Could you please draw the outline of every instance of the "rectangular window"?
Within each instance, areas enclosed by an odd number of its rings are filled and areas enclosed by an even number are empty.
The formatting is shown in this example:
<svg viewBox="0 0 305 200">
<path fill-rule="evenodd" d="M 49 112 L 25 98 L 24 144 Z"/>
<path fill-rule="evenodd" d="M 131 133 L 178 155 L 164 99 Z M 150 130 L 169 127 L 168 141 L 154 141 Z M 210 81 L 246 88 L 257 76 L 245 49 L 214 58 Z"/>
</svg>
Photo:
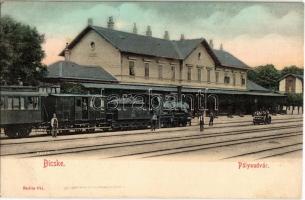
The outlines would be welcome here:
<svg viewBox="0 0 305 200">
<path fill-rule="evenodd" d="M 244 85 L 245 85 L 245 81 L 246 83 L 244 76 L 242 74 L 241 79 L 241 84 Z"/>
<path fill-rule="evenodd" d="M 134 63 L 134 61 L 129 61 L 129 75 L 131 76 L 135 76 Z"/>
<path fill-rule="evenodd" d="M 198 81 L 201 81 L 201 70 L 202 72 L 201 68 L 198 68 L 197 71 Z"/>
<path fill-rule="evenodd" d="M 207 72 L 207 82 L 210 82 L 210 71 L 212 70 L 208 69 Z"/>
<path fill-rule="evenodd" d="M 27 97 L 27 109 L 29 110 L 33 110 L 34 109 L 33 98 L 34 97 Z"/>
<path fill-rule="evenodd" d="M 216 83 L 220 82 L 219 81 L 219 72 L 215 72 L 215 75 Z"/>
<path fill-rule="evenodd" d="M 175 80 L 175 66 L 171 66 L 172 77 L 170 78 L 173 80 Z"/>
<path fill-rule="evenodd" d="M 5 101 L 4 97 L 1 97 L 0 102 L 0 109 L 3 110 L 5 109 Z"/>
<path fill-rule="evenodd" d="M 236 77 L 234 73 L 233 75 L 233 84 L 235 87 L 236 83 Z"/>
<path fill-rule="evenodd" d="M 76 101 L 76 107 L 81 107 L 81 101 L 82 100 L 78 99 Z"/>
<path fill-rule="evenodd" d="M 8 110 L 12 110 L 12 97 L 8 97 L 7 100 L 7 108 Z"/>
<path fill-rule="evenodd" d="M 39 101 L 38 97 L 27 97 L 27 109 L 30 110 L 38 110 L 39 108 Z"/>
<path fill-rule="evenodd" d="M 33 97 L 34 101 L 34 110 L 39 110 L 39 98 L 37 97 Z"/>
<path fill-rule="evenodd" d="M 24 97 L 20 97 L 20 110 L 25 110 L 25 101 Z"/>
<path fill-rule="evenodd" d="M 145 63 L 145 75 L 144 73 L 145 78 L 149 78 L 149 63 Z"/>
<path fill-rule="evenodd" d="M 161 65 L 158 66 L 159 79 L 162 79 L 163 77 L 163 68 L 162 70 L 163 66 Z"/>
<path fill-rule="evenodd" d="M 225 84 L 229 84 L 230 82 L 230 77 L 229 76 L 225 76 L 224 78 L 224 82 Z"/>
<path fill-rule="evenodd" d="M 192 70 L 191 72 L 192 68 L 190 67 L 188 67 L 187 74 L 187 80 L 190 81 L 191 81 L 191 74 Z"/>
<path fill-rule="evenodd" d="M 12 106 L 13 110 L 19 110 L 20 105 L 19 104 L 19 98 L 17 97 L 13 97 L 13 101 Z"/>
</svg>

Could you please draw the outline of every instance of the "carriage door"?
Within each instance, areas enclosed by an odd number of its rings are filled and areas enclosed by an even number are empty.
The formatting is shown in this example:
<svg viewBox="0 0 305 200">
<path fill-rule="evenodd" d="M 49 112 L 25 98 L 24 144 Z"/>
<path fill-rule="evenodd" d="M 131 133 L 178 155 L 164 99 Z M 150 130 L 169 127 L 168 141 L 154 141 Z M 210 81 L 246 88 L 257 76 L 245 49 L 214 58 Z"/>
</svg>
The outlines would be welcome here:
<svg viewBox="0 0 305 200">
<path fill-rule="evenodd" d="M 75 106 L 75 119 L 78 120 L 87 120 L 88 118 L 88 98 L 86 97 L 76 97 L 75 100 L 76 101 Z"/>
<path fill-rule="evenodd" d="M 82 98 L 80 97 L 75 97 L 75 120 L 82 120 Z"/>
<path fill-rule="evenodd" d="M 82 119 L 84 120 L 88 119 L 88 115 L 89 107 L 88 108 L 89 104 L 88 99 L 87 97 L 82 97 Z"/>
</svg>

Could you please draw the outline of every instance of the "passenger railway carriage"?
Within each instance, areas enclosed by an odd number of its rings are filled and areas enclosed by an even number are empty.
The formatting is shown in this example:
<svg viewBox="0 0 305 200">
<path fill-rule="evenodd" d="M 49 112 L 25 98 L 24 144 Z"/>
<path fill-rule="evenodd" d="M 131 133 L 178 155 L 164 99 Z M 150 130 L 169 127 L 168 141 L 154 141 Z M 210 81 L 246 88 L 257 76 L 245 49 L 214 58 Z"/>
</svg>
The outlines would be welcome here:
<svg viewBox="0 0 305 200">
<path fill-rule="evenodd" d="M 149 128 L 151 117 L 154 111 L 158 114 L 160 127 L 185 126 L 190 119 L 188 108 L 185 104 L 176 106 L 175 109 L 170 109 L 166 106 L 162 106 L 154 110 L 149 106 L 147 95 L 143 94 L 143 98 L 140 102 L 131 95 L 124 97 L 118 95 L 112 96 L 108 96 L 88 94 L 63 94 L 56 90 L 44 91 L 36 87 L 18 86 L 5 86 L 1 88 L 1 120 L 0 127 L 9 138 L 28 137 L 33 128 L 38 128 L 43 129 L 50 133 L 50 121 L 54 113 L 56 114 L 59 122 L 58 133 L 77 132 L 75 133 L 86 132 L 92 132 L 97 129 L 102 130 L 117 130 L 140 129 Z M 172 102 L 167 101 L 165 105 L 172 104 Z"/>
<path fill-rule="evenodd" d="M 41 101 L 43 95 L 39 92 L 37 88 L 33 87 L 21 86 L 9 86 L 5 87 L 1 87 L 1 98 L 0 102 L 1 110 L 1 119 L 0 117 L 1 124 L 1 128 L 3 128 L 6 135 L 10 137 L 25 137 L 29 135 L 33 127 L 35 127 L 42 123 L 43 121 Z"/>
</svg>

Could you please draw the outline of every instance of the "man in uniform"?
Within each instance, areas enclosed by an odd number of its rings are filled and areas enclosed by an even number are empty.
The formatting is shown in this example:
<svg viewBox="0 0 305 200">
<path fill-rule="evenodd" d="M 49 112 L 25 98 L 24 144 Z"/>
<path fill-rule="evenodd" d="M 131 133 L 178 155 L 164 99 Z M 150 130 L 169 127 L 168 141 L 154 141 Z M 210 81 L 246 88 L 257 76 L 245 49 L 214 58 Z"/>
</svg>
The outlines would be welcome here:
<svg viewBox="0 0 305 200">
<path fill-rule="evenodd" d="M 52 137 L 56 137 L 57 135 L 58 124 L 58 120 L 55 113 L 54 112 L 53 117 L 51 120 L 51 131 Z"/>
<path fill-rule="evenodd" d="M 157 117 L 156 113 L 153 113 L 152 119 L 151 122 L 152 120 L 151 131 L 155 131 L 157 123 Z"/>
</svg>

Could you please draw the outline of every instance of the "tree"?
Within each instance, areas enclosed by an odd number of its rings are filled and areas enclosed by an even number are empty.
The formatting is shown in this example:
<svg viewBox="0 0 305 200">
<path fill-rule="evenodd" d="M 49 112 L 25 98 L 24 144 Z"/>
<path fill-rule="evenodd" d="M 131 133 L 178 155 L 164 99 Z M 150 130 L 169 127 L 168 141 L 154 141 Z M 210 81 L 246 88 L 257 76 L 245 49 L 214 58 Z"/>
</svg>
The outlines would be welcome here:
<svg viewBox="0 0 305 200">
<path fill-rule="evenodd" d="M 250 71 L 248 74 L 248 78 L 258 84 L 262 86 L 271 90 L 277 90 L 278 86 L 278 80 L 280 77 L 280 72 L 271 64 L 266 64 L 268 65 L 259 66 L 254 68 L 254 70 Z"/>
<path fill-rule="evenodd" d="M 304 69 L 302 68 L 300 68 L 294 65 L 290 66 L 288 66 L 283 68 L 281 71 L 281 76 L 283 76 L 287 74 L 292 74 L 303 75 L 304 71 Z"/>
<path fill-rule="evenodd" d="M 36 28 L 31 27 L 27 25 L 20 23 L 7 16 L 0 18 L 0 77 L 2 81 L 10 85 L 15 84 L 22 82 L 26 85 L 33 85 L 37 84 L 42 77 L 45 72 L 46 74 L 46 68 L 41 62 L 45 55 L 42 49 L 41 45 L 44 41 L 44 35 L 39 34 Z"/>
<path fill-rule="evenodd" d="M 299 112 L 299 108 L 303 106 L 303 94 L 289 93 L 287 95 L 286 103 L 285 101 L 286 106 L 293 106 L 293 109 L 296 105 L 298 108 L 298 114 Z"/>
</svg>

